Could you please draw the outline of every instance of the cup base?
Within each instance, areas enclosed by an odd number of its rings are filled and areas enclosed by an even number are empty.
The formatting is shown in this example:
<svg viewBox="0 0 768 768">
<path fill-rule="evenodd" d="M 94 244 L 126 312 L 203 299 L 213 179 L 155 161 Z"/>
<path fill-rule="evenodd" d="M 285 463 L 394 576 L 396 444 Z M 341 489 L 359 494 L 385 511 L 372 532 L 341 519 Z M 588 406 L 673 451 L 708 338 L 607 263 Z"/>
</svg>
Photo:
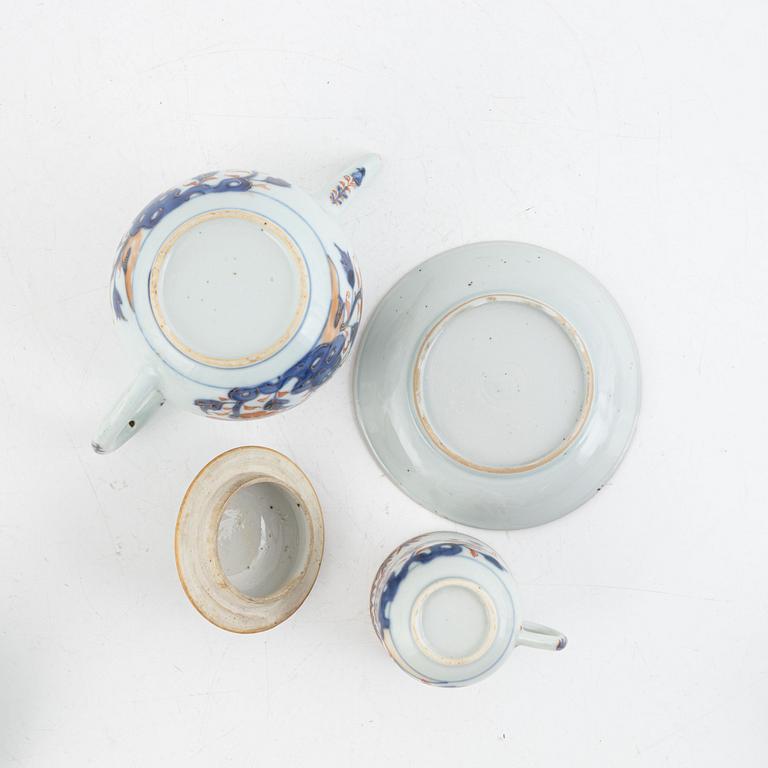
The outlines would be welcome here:
<svg viewBox="0 0 768 768">
<path fill-rule="evenodd" d="M 411 631 L 418 647 L 424 655 L 443 665 L 454 666 L 468 665 L 482 657 L 492 645 L 498 632 L 498 617 L 493 599 L 480 584 L 463 578 L 446 578 L 435 581 L 418 594 L 411 611 Z"/>
</svg>

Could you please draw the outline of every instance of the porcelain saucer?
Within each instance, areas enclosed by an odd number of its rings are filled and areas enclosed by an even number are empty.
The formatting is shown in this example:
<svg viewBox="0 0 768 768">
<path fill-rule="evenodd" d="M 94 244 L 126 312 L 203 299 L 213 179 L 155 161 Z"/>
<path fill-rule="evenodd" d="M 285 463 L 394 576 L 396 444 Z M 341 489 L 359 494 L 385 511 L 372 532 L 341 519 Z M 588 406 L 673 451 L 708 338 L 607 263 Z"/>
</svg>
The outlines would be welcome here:
<svg viewBox="0 0 768 768">
<path fill-rule="evenodd" d="M 549 522 L 573 510 L 601 489 L 620 463 L 634 432 L 640 404 L 639 361 L 634 339 L 622 312 L 607 290 L 589 273 L 569 259 L 539 246 L 512 242 L 487 242 L 461 246 L 429 259 L 400 279 L 379 304 L 365 331 L 357 361 L 355 395 L 358 419 L 373 453 L 391 478 L 413 499 L 441 516 L 470 526 L 498 529 L 524 528 Z"/>
</svg>

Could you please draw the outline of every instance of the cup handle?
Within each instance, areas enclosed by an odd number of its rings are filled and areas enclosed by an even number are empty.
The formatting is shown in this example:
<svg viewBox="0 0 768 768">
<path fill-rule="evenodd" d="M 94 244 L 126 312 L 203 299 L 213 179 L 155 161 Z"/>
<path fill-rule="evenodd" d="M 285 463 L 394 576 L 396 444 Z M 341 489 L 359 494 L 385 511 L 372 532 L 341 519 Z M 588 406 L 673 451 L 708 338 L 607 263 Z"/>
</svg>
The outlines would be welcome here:
<svg viewBox="0 0 768 768">
<path fill-rule="evenodd" d="M 148 369 L 141 372 L 103 419 L 97 432 L 97 437 L 90 443 L 96 453 L 102 454 L 114 451 L 134 435 L 149 419 L 158 408 L 163 405 L 165 399 L 158 386 L 157 374 Z"/>
<path fill-rule="evenodd" d="M 559 631 L 552 628 L 531 622 L 523 621 L 516 641 L 516 645 L 548 650 L 557 651 L 564 649 L 567 644 L 567 637 Z"/>
<path fill-rule="evenodd" d="M 335 213 L 339 212 L 353 194 L 379 170 L 381 163 L 381 157 L 376 154 L 368 154 L 346 168 L 327 186 L 322 203 L 325 209 Z"/>
</svg>

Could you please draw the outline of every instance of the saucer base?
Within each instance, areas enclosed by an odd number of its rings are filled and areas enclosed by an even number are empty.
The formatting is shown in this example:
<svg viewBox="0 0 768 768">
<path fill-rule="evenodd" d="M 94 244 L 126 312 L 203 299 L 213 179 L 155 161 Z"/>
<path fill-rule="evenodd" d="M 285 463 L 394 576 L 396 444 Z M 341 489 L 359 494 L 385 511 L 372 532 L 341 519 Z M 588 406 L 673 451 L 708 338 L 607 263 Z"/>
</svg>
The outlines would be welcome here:
<svg viewBox="0 0 768 768">
<path fill-rule="evenodd" d="M 555 458 L 574 441 L 587 417 L 592 397 L 592 365 L 580 337 L 561 315 L 537 301 L 509 294 L 491 294 L 470 300 L 452 309 L 430 329 L 419 351 L 414 369 L 414 398 L 421 427 L 437 447 L 460 464 L 486 472 L 509 473 L 525 471 Z"/>
</svg>

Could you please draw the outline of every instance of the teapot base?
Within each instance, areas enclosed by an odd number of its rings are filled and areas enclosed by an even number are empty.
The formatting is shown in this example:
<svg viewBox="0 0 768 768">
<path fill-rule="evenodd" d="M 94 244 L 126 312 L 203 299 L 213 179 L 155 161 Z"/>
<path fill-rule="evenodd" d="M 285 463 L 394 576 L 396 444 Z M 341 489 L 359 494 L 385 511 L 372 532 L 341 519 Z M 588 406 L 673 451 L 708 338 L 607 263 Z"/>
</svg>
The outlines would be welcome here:
<svg viewBox="0 0 768 768">
<path fill-rule="evenodd" d="M 152 265 L 149 287 L 151 309 L 165 337 L 186 356 L 201 363 L 222 368 L 243 367 L 269 358 L 288 344 L 301 326 L 309 305 L 310 283 L 307 266 L 299 248 L 290 235 L 269 219 L 257 213 L 238 209 L 220 209 L 206 212 L 192 218 L 171 232 L 159 249 Z"/>
</svg>

